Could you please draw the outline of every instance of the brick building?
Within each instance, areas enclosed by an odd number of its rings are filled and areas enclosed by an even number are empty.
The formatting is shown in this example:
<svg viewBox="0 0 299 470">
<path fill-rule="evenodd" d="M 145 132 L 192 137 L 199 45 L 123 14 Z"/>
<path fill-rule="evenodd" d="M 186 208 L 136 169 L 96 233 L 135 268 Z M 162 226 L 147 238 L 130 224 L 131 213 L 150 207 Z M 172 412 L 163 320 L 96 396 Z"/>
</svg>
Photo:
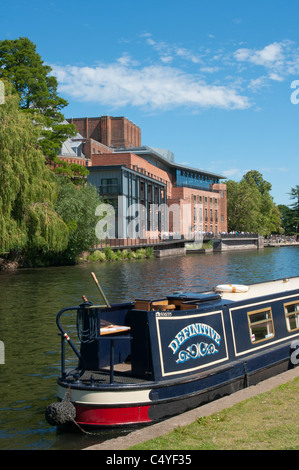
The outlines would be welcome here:
<svg viewBox="0 0 299 470">
<path fill-rule="evenodd" d="M 218 233 L 227 231 L 227 210 L 226 185 L 221 182 L 222 176 L 203 170 L 189 167 L 175 163 L 174 156 L 170 151 L 141 145 L 141 133 L 139 128 L 125 118 L 121 117 L 116 118 L 105 116 L 98 118 L 80 118 L 68 120 L 76 125 L 78 131 L 84 138 L 83 151 L 88 161 L 89 171 L 88 181 L 97 187 L 103 198 L 115 208 L 115 212 L 122 229 L 116 231 L 116 235 L 122 238 L 131 237 L 132 233 L 128 231 L 129 224 L 134 218 L 136 214 L 133 204 L 139 204 L 145 209 L 139 224 L 138 233 L 143 238 L 160 234 L 164 230 L 186 236 L 204 232 L 211 232 Z M 168 213 L 158 210 L 162 205 L 167 205 Z M 177 215 L 178 207 L 180 213 L 178 226 Z"/>
<path fill-rule="evenodd" d="M 74 118 L 68 119 L 69 123 L 75 124 L 79 133 L 86 138 L 86 143 L 90 142 L 90 147 L 92 154 L 100 153 L 101 147 L 96 145 L 101 143 L 104 152 L 105 148 L 109 154 L 109 149 L 122 148 L 139 147 L 141 144 L 141 129 L 124 117 L 119 117 L 101 116 L 103 117 L 87 118 Z"/>
</svg>

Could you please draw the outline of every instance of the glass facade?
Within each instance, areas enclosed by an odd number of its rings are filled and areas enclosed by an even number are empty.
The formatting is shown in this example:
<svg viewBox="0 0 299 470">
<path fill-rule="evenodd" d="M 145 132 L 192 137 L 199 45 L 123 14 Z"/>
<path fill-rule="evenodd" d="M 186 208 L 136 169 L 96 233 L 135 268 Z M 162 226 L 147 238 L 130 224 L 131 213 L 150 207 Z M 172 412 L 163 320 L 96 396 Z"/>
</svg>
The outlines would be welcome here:
<svg viewBox="0 0 299 470">
<path fill-rule="evenodd" d="M 208 191 L 210 190 L 210 185 L 212 184 L 219 183 L 219 178 L 215 177 L 211 175 L 186 169 L 176 169 L 176 185 L 180 187 L 184 186 L 187 187 Z"/>
</svg>

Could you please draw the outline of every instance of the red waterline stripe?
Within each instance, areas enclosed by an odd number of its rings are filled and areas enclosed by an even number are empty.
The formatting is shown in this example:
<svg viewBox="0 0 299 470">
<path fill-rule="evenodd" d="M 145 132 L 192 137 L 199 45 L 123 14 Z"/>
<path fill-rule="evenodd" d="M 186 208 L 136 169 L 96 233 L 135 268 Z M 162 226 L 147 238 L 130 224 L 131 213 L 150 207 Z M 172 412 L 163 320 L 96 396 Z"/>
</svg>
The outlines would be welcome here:
<svg viewBox="0 0 299 470">
<path fill-rule="evenodd" d="M 110 408 L 99 408 L 84 406 L 80 406 L 76 405 L 76 422 L 83 425 L 102 426 L 113 426 L 125 424 L 143 423 L 147 423 L 151 422 L 148 416 L 149 405 L 145 406 L 126 407 Z"/>
</svg>

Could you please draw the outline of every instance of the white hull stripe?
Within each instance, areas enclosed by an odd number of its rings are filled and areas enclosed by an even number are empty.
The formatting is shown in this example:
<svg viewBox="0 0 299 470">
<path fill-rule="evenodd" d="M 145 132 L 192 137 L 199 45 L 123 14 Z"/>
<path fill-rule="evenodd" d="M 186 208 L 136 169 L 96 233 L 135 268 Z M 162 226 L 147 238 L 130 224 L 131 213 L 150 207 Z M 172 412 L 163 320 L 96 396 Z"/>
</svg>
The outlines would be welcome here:
<svg viewBox="0 0 299 470">
<path fill-rule="evenodd" d="M 103 391 L 89 391 L 73 389 L 70 389 L 70 401 L 78 404 L 93 405 L 126 405 L 142 403 L 142 404 L 151 403 L 149 396 L 151 390 L 129 391 L 111 391 L 107 392 Z M 68 391 L 65 387 L 58 386 L 58 397 L 61 399 L 66 399 Z"/>
</svg>

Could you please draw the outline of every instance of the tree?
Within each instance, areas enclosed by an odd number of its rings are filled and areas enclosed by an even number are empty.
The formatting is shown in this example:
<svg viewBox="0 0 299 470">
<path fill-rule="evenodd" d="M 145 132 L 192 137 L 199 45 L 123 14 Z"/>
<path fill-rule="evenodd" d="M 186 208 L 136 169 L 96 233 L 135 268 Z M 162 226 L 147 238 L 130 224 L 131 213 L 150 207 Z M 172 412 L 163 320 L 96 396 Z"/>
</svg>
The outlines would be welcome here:
<svg viewBox="0 0 299 470">
<path fill-rule="evenodd" d="M 256 186 L 260 193 L 260 194 L 264 195 L 268 195 L 272 188 L 272 184 L 264 180 L 262 174 L 260 173 L 256 170 L 251 170 L 246 173 L 243 177 L 244 180 L 248 182 L 251 186 Z"/>
<path fill-rule="evenodd" d="M 40 129 L 34 125 L 30 117 L 19 109 L 19 96 L 11 93 L 11 84 L 5 83 L 6 98 L 4 104 L 0 106 L 0 252 L 8 252 L 16 249 L 22 250 L 23 254 L 33 256 L 39 254 L 43 255 L 49 252 L 57 253 L 62 251 L 66 248 L 68 240 L 68 229 L 62 218 L 56 212 L 54 206 L 56 194 L 56 185 L 53 180 L 53 172 L 46 166 L 44 157 L 38 146 L 40 135 Z"/>
<path fill-rule="evenodd" d="M 291 204 L 292 209 L 293 207 L 294 215 L 294 221 L 293 219 L 294 224 L 295 232 L 297 236 L 299 229 L 299 185 L 295 185 L 297 186 L 295 188 L 291 188 L 291 192 L 290 193 L 291 199 L 293 199 L 295 200 L 293 204 Z"/>
<path fill-rule="evenodd" d="M 227 189 L 227 213 L 228 231 L 244 231 L 257 232 L 259 227 L 259 199 L 260 197 L 257 189 L 253 189 L 248 182 L 244 180 L 239 183 L 231 180 L 226 181 Z"/>
<path fill-rule="evenodd" d="M 269 235 L 270 233 L 279 231 L 281 226 L 281 215 L 270 194 L 271 184 L 263 179 L 262 175 L 257 170 L 253 170 L 246 173 L 239 183 L 232 181 L 227 181 L 227 194 L 228 200 L 227 205 L 228 231 L 244 231 L 257 232 L 263 235 Z"/>
<path fill-rule="evenodd" d="M 66 178 L 60 177 L 58 181 L 60 188 L 55 208 L 58 214 L 62 217 L 68 228 L 69 232 L 69 237 L 68 244 L 62 256 L 63 261 L 69 263 L 74 263 L 76 259 L 83 251 L 88 250 L 94 246 L 95 242 L 95 230 L 97 219 L 95 212 L 96 207 L 101 203 L 96 188 L 91 185 L 77 187 Z"/>
<path fill-rule="evenodd" d="M 278 205 L 278 208 L 280 212 L 281 216 L 281 223 L 283 231 L 285 235 L 292 235 L 295 233 L 296 225 L 295 220 L 296 214 L 294 210 L 289 207 L 285 205 Z"/>
<path fill-rule="evenodd" d="M 59 157 L 54 157 L 52 161 L 53 168 L 53 172 L 59 175 L 67 176 L 72 181 L 76 184 L 80 184 L 84 185 L 86 182 L 86 178 L 89 173 L 88 169 L 85 166 L 73 163 L 68 163 L 58 158 Z"/>
<path fill-rule="evenodd" d="M 13 85 L 14 91 L 18 94 L 20 108 L 25 111 L 34 115 L 35 123 L 39 122 L 43 128 L 42 135 L 43 138 L 38 142 L 44 154 L 52 159 L 57 155 L 62 144 L 68 137 L 76 134 L 76 129 L 74 125 L 63 123 L 64 117 L 61 111 L 68 104 L 67 101 L 58 96 L 57 91 L 58 86 L 57 79 L 51 73 L 52 70 L 50 66 L 45 65 L 40 56 L 36 51 L 36 46 L 27 38 L 20 37 L 19 39 L 0 41 L 0 79 L 8 81 Z"/>
<path fill-rule="evenodd" d="M 299 217 L 299 185 L 295 185 L 297 186 L 295 188 L 291 188 L 291 192 L 290 193 L 291 199 L 294 199 L 295 201 L 291 206 L 295 211 L 298 217 Z"/>
</svg>

